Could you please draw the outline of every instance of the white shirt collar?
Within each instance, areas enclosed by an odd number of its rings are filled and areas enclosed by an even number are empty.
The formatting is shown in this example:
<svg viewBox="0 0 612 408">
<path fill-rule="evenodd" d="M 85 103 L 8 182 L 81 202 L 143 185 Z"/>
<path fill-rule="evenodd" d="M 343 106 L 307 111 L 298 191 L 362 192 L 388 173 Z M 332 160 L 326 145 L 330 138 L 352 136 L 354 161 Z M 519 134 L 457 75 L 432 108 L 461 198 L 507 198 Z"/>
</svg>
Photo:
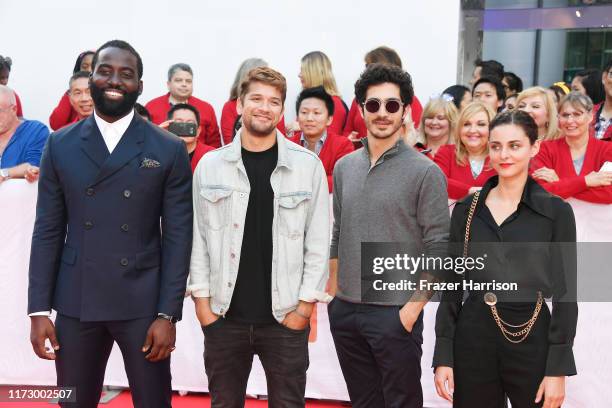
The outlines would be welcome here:
<svg viewBox="0 0 612 408">
<path fill-rule="evenodd" d="M 107 129 L 111 128 L 121 136 L 125 133 L 134 116 L 134 110 L 132 109 L 127 115 L 116 121 L 112 123 L 106 121 L 96 114 L 98 113 L 94 109 L 94 118 L 98 127 L 103 135 L 103 137 Z"/>
<path fill-rule="evenodd" d="M 94 109 L 94 119 L 100 131 L 110 153 L 112 153 L 129 126 L 134 116 L 134 110 L 132 109 L 129 113 L 120 119 L 112 123 L 110 123 L 99 117 Z"/>
</svg>

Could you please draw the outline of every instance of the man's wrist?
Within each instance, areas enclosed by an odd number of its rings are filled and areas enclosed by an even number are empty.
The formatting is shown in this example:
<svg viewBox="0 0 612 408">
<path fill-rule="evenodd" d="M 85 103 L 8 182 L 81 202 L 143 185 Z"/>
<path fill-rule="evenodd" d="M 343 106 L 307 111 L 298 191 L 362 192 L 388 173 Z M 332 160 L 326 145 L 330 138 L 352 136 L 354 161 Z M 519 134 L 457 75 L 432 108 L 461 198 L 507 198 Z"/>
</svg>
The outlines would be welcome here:
<svg viewBox="0 0 612 408">
<path fill-rule="evenodd" d="M 304 319 L 310 319 L 314 305 L 314 303 L 302 302 L 300 302 L 294 312 Z"/>
<path fill-rule="evenodd" d="M 299 316 L 306 320 L 309 320 L 310 318 L 310 316 L 308 316 L 300 312 L 299 309 L 295 309 L 294 312 Z"/>
<path fill-rule="evenodd" d="M 178 319 L 176 317 L 162 313 L 158 313 L 157 318 L 157 319 L 161 319 L 166 320 L 172 324 L 176 324 L 178 321 Z"/>
<path fill-rule="evenodd" d="M 420 314 L 424 307 L 424 306 L 425 305 L 420 302 L 416 302 L 410 301 L 407 303 L 401 308 L 401 312 L 402 312 L 408 317 L 416 319 Z"/>
</svg>

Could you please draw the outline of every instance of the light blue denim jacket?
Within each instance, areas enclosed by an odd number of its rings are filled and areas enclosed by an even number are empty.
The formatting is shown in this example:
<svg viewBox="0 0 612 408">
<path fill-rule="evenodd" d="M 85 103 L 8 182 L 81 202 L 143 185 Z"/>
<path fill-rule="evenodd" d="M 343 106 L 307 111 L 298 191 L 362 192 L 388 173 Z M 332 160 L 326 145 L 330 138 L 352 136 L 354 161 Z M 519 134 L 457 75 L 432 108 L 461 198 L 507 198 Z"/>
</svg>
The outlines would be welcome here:
<svg viewBox="0 0 612 408">
<path fill-rule="evenodd" d="M 280 323 L 288 312 L 294 311 L 300 300 L 308 302 L 327 301 L 330 297 L 324 292 L 328 274 L 328 266 L 330 238 L 330 224 L 329 197 L 326 175 L 323 165 L 315 154 L 289 141 L 277 130 L 278 160 L 270 179 L 274 195 L 272 270 L 271 274 L 272 292 L 272 313 Z M 215 314 L 225 315 L 229 308 L 238 274 L 245 221 L 249 199 L 250 186 L 241 155 L 241 135 L 239 132 L 232 143 L 204 155 L 196 169 L 193 182 L 194 222 L 194 235 L 188 286 L 187 291 L 194 297 L 209 297 L 212 310 Z"/>
</svg>

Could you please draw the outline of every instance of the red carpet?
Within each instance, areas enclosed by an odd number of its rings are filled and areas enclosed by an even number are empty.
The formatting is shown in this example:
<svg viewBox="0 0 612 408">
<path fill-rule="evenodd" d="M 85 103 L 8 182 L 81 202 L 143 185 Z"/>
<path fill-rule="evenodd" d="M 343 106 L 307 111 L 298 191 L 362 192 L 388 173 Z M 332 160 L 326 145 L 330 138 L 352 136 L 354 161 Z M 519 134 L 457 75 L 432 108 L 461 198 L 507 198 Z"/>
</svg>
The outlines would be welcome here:
<svg viewBox="0 0 612 408">
<path fill-rule="evenodd" d="M 186 396 L 180 396 L 175 393 L 173 397 L 172 404 L 173 408 L 206 408 L 210 407 L 210 397 L 206 394 L 189 394 Z M 132 407 L 131 396 L 129 391 L 124 391 L 117 397 L 107 404 L 100 404 L 99 407 L 104 408 L 125 408 Z M 0 408 L 48 408 L 54 406 L 44 402 L 0 402 Z M 337 408 L 347 406 L 339 402 L 322 401 L 314 400 L 308 400 L 306 406 L 308 408 Z M 267 401 L 262 401 L 251 399 L 247 399 L 245 407 L 250 408 L 263 408 L 267 407 Z M 2 386 L 1 389 L 6 389 L 8 386 Z"/>
</svg>

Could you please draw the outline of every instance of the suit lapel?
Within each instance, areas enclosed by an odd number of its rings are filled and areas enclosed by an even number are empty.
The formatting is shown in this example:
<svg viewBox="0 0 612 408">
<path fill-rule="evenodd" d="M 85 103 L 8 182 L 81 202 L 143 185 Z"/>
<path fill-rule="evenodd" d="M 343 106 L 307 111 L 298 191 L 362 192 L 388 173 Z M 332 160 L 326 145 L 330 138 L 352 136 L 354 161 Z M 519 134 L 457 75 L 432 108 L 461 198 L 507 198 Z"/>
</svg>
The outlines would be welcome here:
<svg viewBox="0 0 612 408">
<path fill-rule="evenodd" d="M 129 126 L 112 153 L 104 163 L 101 168 L 93 184 L 97 184 L 117 172 L 133 158 L 141 153 L 144 140 L 144 135 L 141 120 L 136 113 Z"/>
<path fill-rule="evenodd" d="M 81 148 L 88 157 L 100 168 L 108 158 L 110 154 L 98 127 L 92 114 L 84 122 L 81 134 L 82 143 Z"/>
</svg>

